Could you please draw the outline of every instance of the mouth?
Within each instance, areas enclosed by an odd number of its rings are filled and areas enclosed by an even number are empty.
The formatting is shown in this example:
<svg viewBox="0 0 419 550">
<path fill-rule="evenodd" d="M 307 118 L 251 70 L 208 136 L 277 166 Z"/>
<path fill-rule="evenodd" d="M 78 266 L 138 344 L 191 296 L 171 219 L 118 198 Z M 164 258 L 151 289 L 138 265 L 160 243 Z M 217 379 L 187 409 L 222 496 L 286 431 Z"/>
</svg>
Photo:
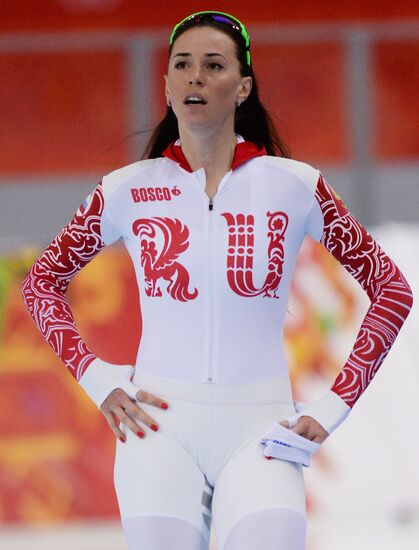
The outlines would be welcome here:
<svg viewBox="0 0 419 550">
<path fill-rule="evenodd" d="M 205 98 L 199 94 L 190 94 L 185 98 L 184 103 L 186 105 L 203 105 L 207 104 L 207 102 Z"/>
</svg>

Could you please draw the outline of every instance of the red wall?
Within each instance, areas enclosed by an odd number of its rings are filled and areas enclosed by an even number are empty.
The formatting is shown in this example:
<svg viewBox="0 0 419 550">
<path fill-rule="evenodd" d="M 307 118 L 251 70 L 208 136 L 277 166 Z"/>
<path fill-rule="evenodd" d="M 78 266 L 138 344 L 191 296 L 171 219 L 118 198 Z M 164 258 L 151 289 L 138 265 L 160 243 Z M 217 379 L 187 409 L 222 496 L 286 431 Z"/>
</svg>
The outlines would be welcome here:
<svg viewBox="0 0 419 550">
<path fill-rule="evenodd" d="M 337 3 L 326 0 L 281 0 L 281 2 L 245 0 L 239 2 L 230 0 L 206 2 L 187 0 L 151 2 L 143 0 L 103 0 L 99 2 L 92 2 L 88 0 L 49 0 L 41 2 L 37 0 L 3 0 L 0 16 L 0 30 L 39 30 L 124 28 L 157 27 L 172 26 L 179 20 L 196 11 L 211 9 L 229 12 L 243 20 L 245 24 L 257 23 L 321 21 L 371 21 L 415 18 L 419 16 L 419 3 L 415 0 L 407 0 L 396 2 L 386 0 L 360 1 L 341 0 Z"/>
<path fill-rule="evenodd" d="M 0 136 L 0 179 L 46 174 L 102 174 L 134 160 L 131 141 L 127 138 L 132 131 L 129 119 L 129 92 L 126 88 L 128 64 L 123 49 L 88 51 L 71 50 L 59 52 L 23 51 L 16 54 L 0 50 L 0 118 L 2 125 Z M 344 46 L 342 42 L 330 41 L 323 43 L 293 43 L 252 45 L 252 57 L 262 100 L 273 116 L 280 134 L 290 149 L 293 157 L 317 165 L 345 165 L 351 162 L 349 108 Z M 3 0 L 0 12 L 0 31 L 10 31 L 19 41 L 19 34 L 11 31 L 32 31 L 121 30 L 158 27 L 168 35 L 171 27 L 187 14 L 209 7 L 207 2 L 186 1 L 149 3 L 139 0 L 60 0 L 41 2 L 33 0 Z M 372 46 L 371 78 L 374 121 L 372 151 L 378 161 L 416 160 L 419 156 L 417 133 L 419 118 L 415 92 L 419 84 L 419 38 L 406 41 L 379 41 Z M 419 21 L 419 1 L 406 1 L 398 3 L 381 1 L 369 2 L 284 0 L 280 2 L 211 2 L 211 8 L 233 12 L 249 25 L 291 22 L 338 22 Z M 152 79 L 161 86 L 145 108 L 153 112 L 153 123 L 157 123 L 165 107 L 162 76 L 166 70 L 167 47 L 155 51 Z"/>
</svg>

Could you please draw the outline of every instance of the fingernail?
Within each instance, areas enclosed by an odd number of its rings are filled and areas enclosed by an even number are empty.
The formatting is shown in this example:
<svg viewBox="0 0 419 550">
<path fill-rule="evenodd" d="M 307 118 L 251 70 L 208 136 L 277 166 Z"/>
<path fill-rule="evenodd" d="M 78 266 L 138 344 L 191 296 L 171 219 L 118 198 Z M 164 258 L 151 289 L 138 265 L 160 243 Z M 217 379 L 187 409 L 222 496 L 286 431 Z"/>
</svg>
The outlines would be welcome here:
<svg viewBox="0 0 419 550">
<path fill-rule="evenodd" d="M 266 459 L 270 460 L 273 458 L 270 456 L 265 456 Z"/>
<path fill-rule="evenodd" d="M 162 403 L 161 406 L 162 409 L 166 409 L 168 408 L 168 404 L 166 403 Z"/>
<path fill-rule="evenodd" d="M 125 437 L 121 436 L 120 438 L 119 436 L 119 440 L 123 443 L 125 443 L 126 440 Z"/>
<path fill-rule="evenodd" d="M 152 426 L 151 424 L 151 429 L 155 431 L 159 430 L 158 429 L 158 426 L 154 424 Z"/>
<path fill-rule="evenodd" d="M 137 431 L 137 436 L 141 438 L 143 438 L 145 434 L 143 432 L 139 431 L 138 433 Z"/>
</svg>

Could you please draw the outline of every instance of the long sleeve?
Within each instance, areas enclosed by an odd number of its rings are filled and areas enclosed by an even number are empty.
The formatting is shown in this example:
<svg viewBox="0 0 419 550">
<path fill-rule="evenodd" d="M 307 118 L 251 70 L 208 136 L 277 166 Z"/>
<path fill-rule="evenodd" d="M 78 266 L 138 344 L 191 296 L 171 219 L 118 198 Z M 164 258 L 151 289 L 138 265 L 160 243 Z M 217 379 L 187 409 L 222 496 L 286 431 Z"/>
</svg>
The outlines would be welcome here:
<svg viewBox="0 0 419 550">
<path fill-rule="evenodd" d="M 334 381 L 328 393 L 318 401 L 308 405 L 298 416 L 312 412 L 314 417 L 330 432 L 342 422 L 370 383 L 390 350 L 412 306 L 413 298 L 410 286 L 397 266 L 373 238 L 348 210 L 342 200 L 320 174 L 317 184 L 314 201 L 307 222 L 308 233 L 322 244 L 345 268 L 357 281 L 367 294 L 371 302 L 358 333 L 352 350 L 342 369 Z"/>
<path fill-rule="evenodd" d="M 105 201 L 101 182 L 80 206 L 73 218 L 53 240 L 32 266 L 22 285 L 22 292 L 25 303 L 43 336 L 74 377 L 81 385 L 98 406 L 112 389 L 119 386 L 117 381 L 123 369 L 115 371 L 115 366 L 99 359 L 91 352 L 81 337 L 76 326 L 70 305 L 65 295 L 69 284 L 73 277 L 86 265 L 112 240 L 116 240 L 117 234 L 104 210 Z M 133 387 L 128 383 L 123 388 L 133 393 Z M 123 372 L 128 375 L 128 367 Z M 106 244 L 102 235 L 106 235 Z M 117 375 L 114 380 L 113 373 Z"/>
</svg>

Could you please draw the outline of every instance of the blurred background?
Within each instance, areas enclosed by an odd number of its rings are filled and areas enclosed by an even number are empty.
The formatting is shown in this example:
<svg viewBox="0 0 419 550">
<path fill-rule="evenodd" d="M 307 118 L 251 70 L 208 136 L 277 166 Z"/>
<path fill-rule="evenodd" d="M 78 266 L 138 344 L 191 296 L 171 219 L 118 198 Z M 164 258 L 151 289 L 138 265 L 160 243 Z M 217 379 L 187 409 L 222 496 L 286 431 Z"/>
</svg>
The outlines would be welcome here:
<svg viewBox="0 0 419 550">
<path fill-rule="evenodd" d="M 308 515 L 307 550 L 385 549 L 415 550 L 419 549 L 419 445 L 415 437 L 419 420 L 418 385 L 419 195 L 419 106 L 419 5 L 417 0 L 389 1 L 230 1 L 206 3 L 198 1 L 64 0 L 3 0 L 0 17 L 0 385 L 0 546 L 5 549 L 42 548 L 121 550 L 125 548 L 113 485 L 114 439 L 105 421 L 40 336 L 21 299 L 20 284 L 34 260 L 67 222 L 104 174 L 140 158 L 145 144 L 166 108 L 163 87 L 169 36 L 173 25 L 195 10 L 212 9 L 230 12 L 244 22 L 251 36 L 252 60 L 261 95 L 293 157 L 319 167 L 355 216 L 363 223 L 402 270 L 416 294 L 416 303 L 394 346 L 373 381 L 347 419 L 324 444 L 305 473 Z M 299 256 L 290 299 L 286 335 L 295 400 L 313 400 L 329 387 L 348 356 L 369 303 L 361 288 L 322 246 L 307 238 Z M 130 260 L 119 242 L 106 249 L 73 280 L 67 292 L 82 336 L 93 351 L 110 362 L 134 362 L 141 335 L 140 307 Z M 216 550 L 216 534 L 212 532 L 212 550 Z"/>
</svg>

